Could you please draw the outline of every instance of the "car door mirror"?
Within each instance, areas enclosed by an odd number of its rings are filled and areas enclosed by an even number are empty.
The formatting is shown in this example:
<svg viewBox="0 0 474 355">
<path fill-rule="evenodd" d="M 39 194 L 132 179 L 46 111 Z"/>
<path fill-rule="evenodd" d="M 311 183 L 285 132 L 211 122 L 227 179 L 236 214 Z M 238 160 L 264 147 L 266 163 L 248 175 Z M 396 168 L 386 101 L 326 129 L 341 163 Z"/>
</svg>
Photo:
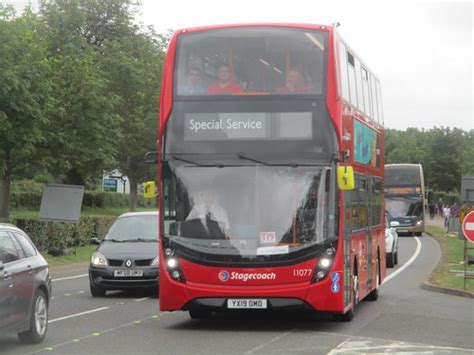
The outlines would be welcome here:
<svg viewBox="0 0 474 355">
<path fill-rule="evenodd" d="M 91 244 L 95 245 L 99 245 L 101 242 L 101 240 L 97 238 L 91 238 L 90 241 Z"/>
<path fill-rule="evenodd" d="M 400 226 L 400 223 L 397 221 L 391 221 L 390 223 L 390 227 L 395 227 L 393 228 L 398 227 Z"/>
</svg>

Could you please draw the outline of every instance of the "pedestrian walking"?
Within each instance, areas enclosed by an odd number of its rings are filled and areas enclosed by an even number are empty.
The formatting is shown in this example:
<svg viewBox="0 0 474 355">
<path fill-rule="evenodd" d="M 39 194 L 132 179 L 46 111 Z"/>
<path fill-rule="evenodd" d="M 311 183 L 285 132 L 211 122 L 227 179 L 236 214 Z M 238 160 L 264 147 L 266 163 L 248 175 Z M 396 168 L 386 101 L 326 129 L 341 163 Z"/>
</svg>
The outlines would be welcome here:
<svg viewBox="0 0 474 355">
<path fill-rule="evenodd" d="M 449 229 L 449 225 L 450 213 L 451 212 L 450 209 L 449 205 L 446 205 L 443 210 L 444 220 L 444 227 L 448 229 Z"/>
</svg>

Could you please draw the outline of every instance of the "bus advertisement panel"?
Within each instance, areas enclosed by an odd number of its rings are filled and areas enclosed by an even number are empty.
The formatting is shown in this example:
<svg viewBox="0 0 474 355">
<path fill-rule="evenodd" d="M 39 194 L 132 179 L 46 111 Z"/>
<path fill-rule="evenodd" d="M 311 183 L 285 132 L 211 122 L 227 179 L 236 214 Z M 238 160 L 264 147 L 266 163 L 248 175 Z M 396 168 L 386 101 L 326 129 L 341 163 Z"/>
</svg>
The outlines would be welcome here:
<svg viewBox="0 0 474 355">
<path fill-rule="evenodd" d="M 185 310 L 194 318 L 208 317 L 212 312 L 244 310 L 269 310 L 282 309 L 328 311 L 345 320 L 352 319 L 354 307 L 363 298 L 377 300 L 379 286 L 385 275 L 384 223 L 380 212 L 382 208 L 383 151 L 379 148 L 384 136 L 381 121 L 381 100 L 377 101 L 377 79 L 348 51 L 332 26 L 263 25 L 218 26 L 177 31 L 171 41 L 165 62 L 161 98 L 158 154 L 160 222 L 160 309 L 168 311 Z M 350 103 L 349 83 L 340 72 L 349 72 L 348 55 L 354 60 L 361 83 L 360 98 L 366 85 L 366 106 Z M 361 142 L 355 140 L 354 127 L 363 121 L 366 128 Z M 355 190 L 347 190 L 352 182 Z"/>
</svg>

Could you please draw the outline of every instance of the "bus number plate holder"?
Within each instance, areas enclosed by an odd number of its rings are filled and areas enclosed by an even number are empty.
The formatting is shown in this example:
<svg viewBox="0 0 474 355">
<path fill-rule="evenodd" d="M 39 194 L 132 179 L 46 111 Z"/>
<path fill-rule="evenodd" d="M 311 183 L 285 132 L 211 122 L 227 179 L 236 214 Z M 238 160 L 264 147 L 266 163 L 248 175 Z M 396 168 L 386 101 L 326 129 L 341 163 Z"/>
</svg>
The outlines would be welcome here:
<svg viewBox="0 0 474 355">
<path fill-rule="evenodd" d="M 267 309 L 267 300 L 265 299 L 228 299 L 227 302 L 227 308 L 230 309 Z"/>
</svg>

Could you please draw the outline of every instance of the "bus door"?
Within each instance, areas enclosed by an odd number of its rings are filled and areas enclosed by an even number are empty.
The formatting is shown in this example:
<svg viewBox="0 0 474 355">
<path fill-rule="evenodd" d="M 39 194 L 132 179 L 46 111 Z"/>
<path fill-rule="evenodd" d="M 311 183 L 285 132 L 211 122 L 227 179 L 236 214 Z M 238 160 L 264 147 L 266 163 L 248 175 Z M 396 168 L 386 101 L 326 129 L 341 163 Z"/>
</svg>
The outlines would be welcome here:
<svg viewBox="0 0 474 355">
<path fill-rule="evenodd" d="M 361 223 L 366 236 L 365 239 L 365 258 L 363 267 L 366 272 L 366 289 L 367 293 L 371 288 L 372 280 L 372 232 L 370 226 L 370 219 L 371 217 L 370 212 L 371 190 L 369 185 L 369 181 L 367 177 L 360 177 L 360 189 L 359 189 L 361 196 Z"/>
</svg>

